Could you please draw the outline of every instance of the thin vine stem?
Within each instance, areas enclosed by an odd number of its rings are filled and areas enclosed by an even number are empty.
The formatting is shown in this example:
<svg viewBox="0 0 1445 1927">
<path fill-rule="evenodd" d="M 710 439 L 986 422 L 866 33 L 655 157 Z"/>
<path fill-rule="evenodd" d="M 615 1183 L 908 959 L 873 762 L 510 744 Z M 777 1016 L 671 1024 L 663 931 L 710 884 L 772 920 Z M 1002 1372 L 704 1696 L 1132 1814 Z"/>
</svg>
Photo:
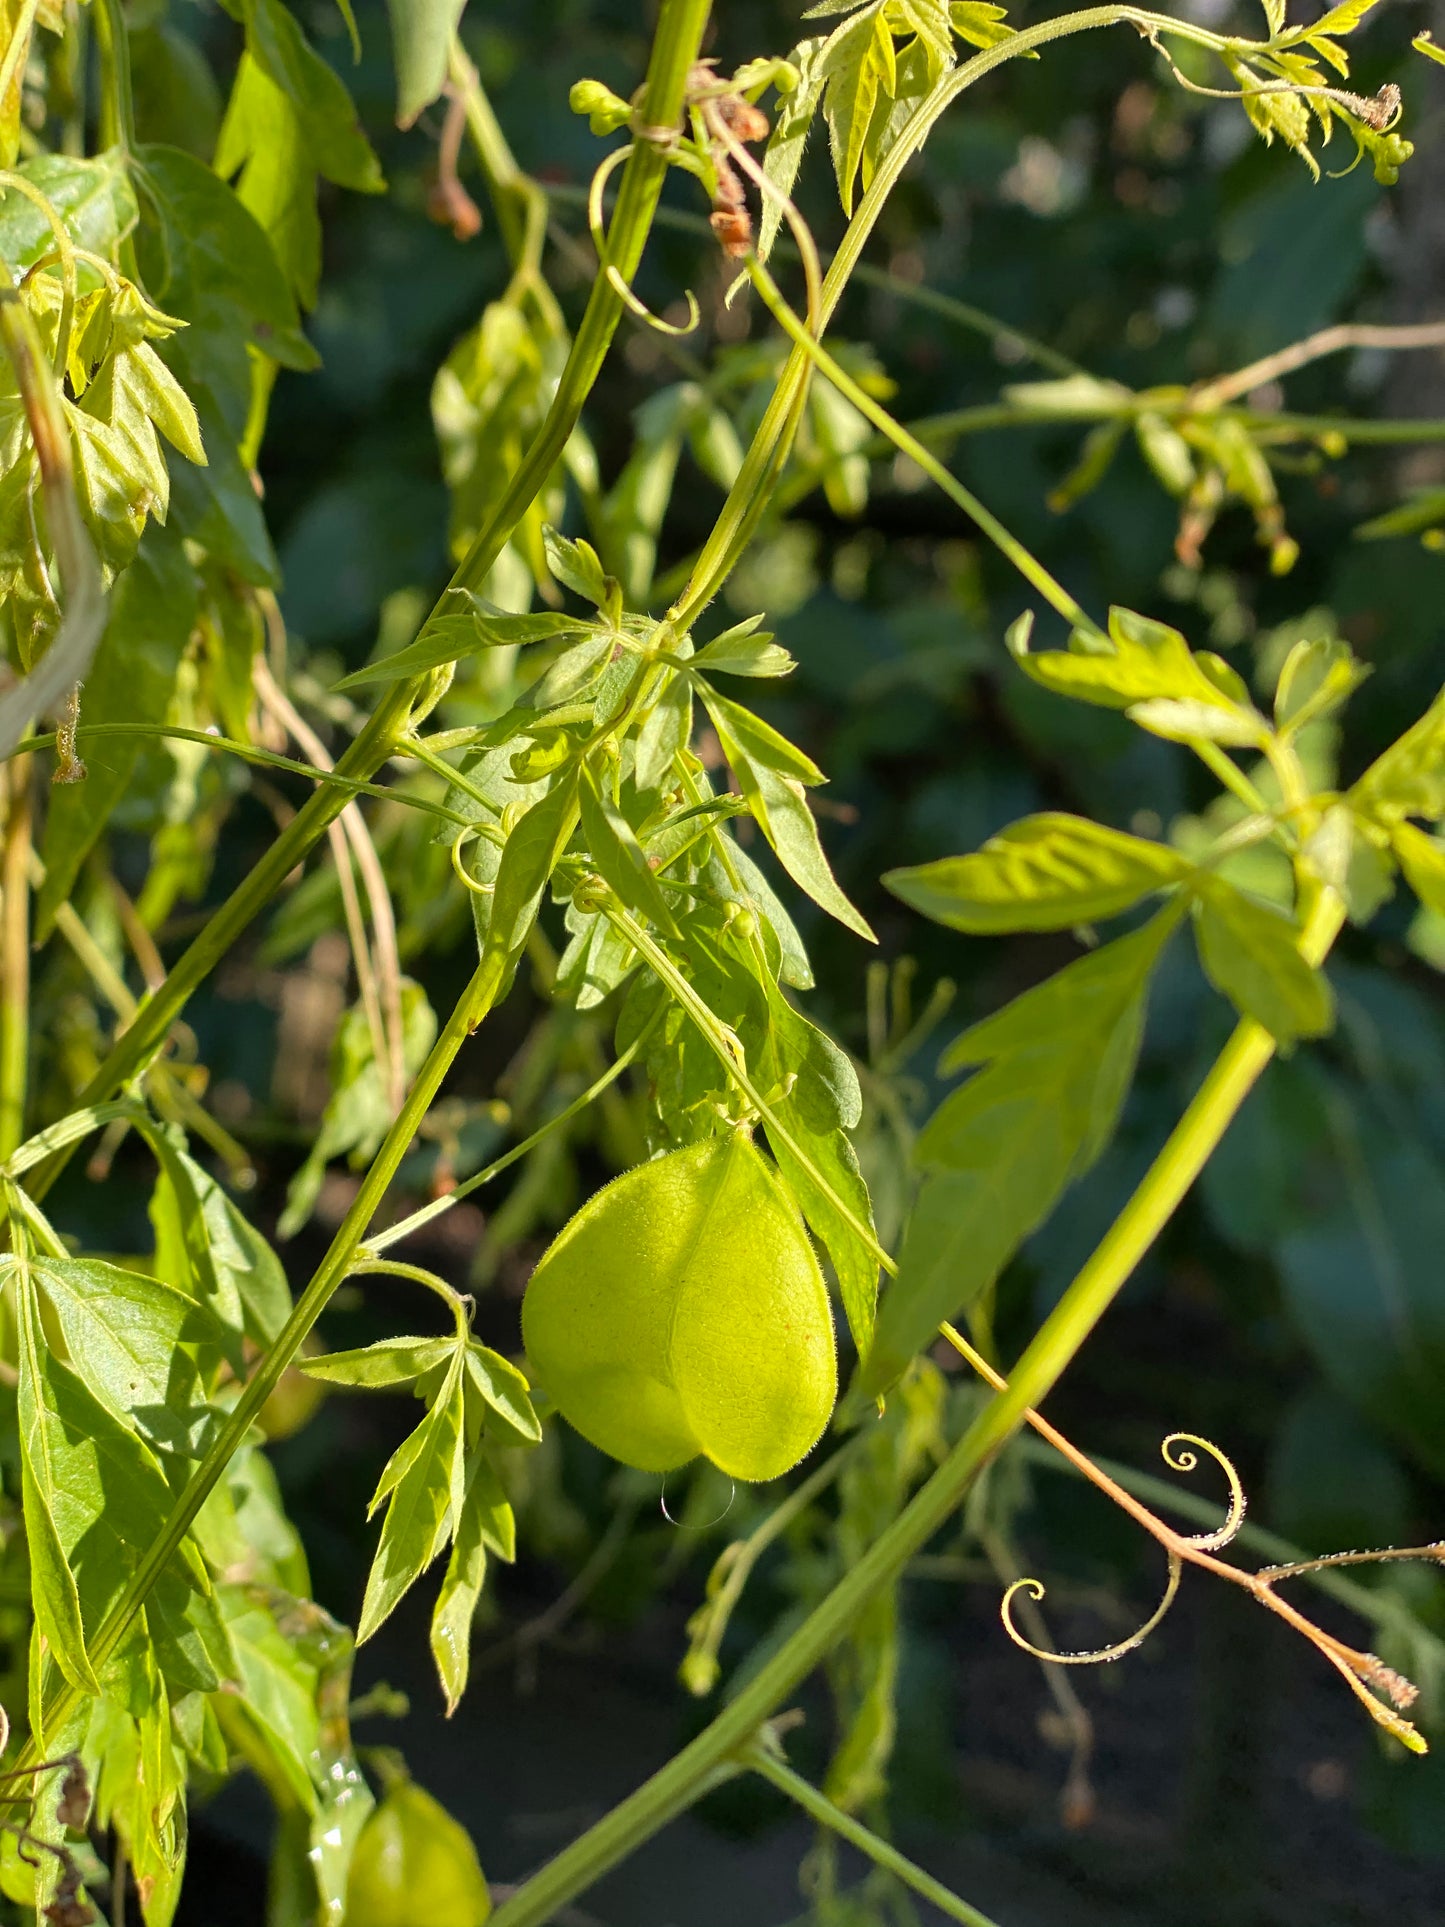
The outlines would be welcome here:
<svg viewBox="0 0 1445 1927">
<path fill-rule="evenodd" d="M 632 1065 L 650 1038 L 658 1019 L 654 1017 L 623 1052 L 577 1097 L 518 1144 L 448 1193 L 367 1239 L 357 1255 L 367 1259 L 410 1237 L 527 1155 L 553 1133 L 589 1107 Z"/>
<path fill-rule="evenodd" d="M 213 732 L 181 726 L 144 723 L 80 724 L 74 733 L 77 743 L 114 738 L 137 737 L 185 742 L 228 754 L 254 765 L 300 776 L 323 788 L 330 786 L 344 791 L 345 797 L 366 796 L 416 809 L 466 828 L 472 820 L 431 799 L 390 786 L 344 776 L 337 766 L 327 769 Z M 25 737 L 12 754 L 16 755 L 54 747 L 57 739 L 55 731 Z"/>
<path fill-rule="evenodd" d="M 990 1917 L 958 1896 L 857 1819 L 842 1810 L 822 1792 L 788 1766 L 778 1751 L 761 1741 L 743 1752 L 742 1763 L 793 1801 L 812 1819 L 838 1836 L 935 1907 L 945 1917 L 966 1927 L 997 1927 Z"/>
<path fill-rule="evenodd" d="M 4 772 L 8 777 L 0 872 L 0 1161 L 7 1160 L 23 1141 L 28 1079 L 30 906 L 29 867 L 32 850 L 31 795 L 32 766 L 29 757 L 20 757 Z"/>
<path fill-rule="evenodd" d="M 766 306 L 809 360 L 860 413 L 967 514 L 1013 566 L 1066 621 L 1092 635 L 1102 637 L 1103 631 L 1078 601 L 940 460 L 858 384 L 815 339 L 781 294 L 774 279 L 755 257 L 749 258 L 748 271 Z"/>
</svg>

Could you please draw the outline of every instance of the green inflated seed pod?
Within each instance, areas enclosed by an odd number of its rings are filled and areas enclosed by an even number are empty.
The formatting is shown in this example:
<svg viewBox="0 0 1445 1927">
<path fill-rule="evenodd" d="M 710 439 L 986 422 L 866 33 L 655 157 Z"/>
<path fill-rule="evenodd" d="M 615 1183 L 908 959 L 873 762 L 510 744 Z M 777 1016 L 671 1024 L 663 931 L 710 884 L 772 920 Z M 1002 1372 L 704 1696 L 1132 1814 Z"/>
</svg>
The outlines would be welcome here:
<svg viewBox="0 0 1445 1927">
<path fill-rule="evenodd" d="M 483 1927 L 492 1912 L 490 1894 L 469 1834 L 431 1795 L 408 1779 L 393 1782 L 362 1828 L 349 1866 L 344 1927 Z"/>
<path fill-rule="evenodd" d="M 523 1304 L 523 1336 L 535 1376 L 568 1422 L 607 1454 L 645 1471 L 664 1472 L 702 1454 L 736 1479 L 758 1482 L 781 1476 L 815 1445 L 832 1414 L 837 1388 L 833 1322 L 825 1282 L 801 1219 L 773 1169 L 742 1130 L 673 1152 L 633 1169 L 597 1193 L 567 1224 L 534 1270 Z"/>
</svg>

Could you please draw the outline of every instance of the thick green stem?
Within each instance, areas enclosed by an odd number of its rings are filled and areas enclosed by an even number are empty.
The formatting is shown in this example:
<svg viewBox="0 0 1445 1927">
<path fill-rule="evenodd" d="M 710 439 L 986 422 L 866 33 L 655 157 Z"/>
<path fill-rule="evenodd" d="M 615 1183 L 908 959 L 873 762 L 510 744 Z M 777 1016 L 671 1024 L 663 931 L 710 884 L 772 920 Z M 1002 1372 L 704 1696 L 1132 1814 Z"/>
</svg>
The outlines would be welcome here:
<svg viewBox="0 0 1445 1927">
<path fill-rule="evenodd" d="M 639 265 L 669 162 L 663 145 L 639 138 L 626 165 L 608 235 L 606 255 L 593 287 L 547 419 L 488 528 L 479 533 L 455 573 L 452 587 L 480 589 L 509 535 L 549 478 L 606 356 L 624 308 L 624 301 L 606 270 L 614 267 L 623 282 L 629 285 Z M 710 8 L 708 0 L 664 0 L 652 49 L 640 114 L 652 128 L 670 129 L 680 125 L 688 75 L 698 56 Z"/>
<path fill-rule="evenodd" d="M 1237 1027 L 1191 1104 L 1121 1214 L 1009 1374 L 1008 1387 L 991 1399 L 926 1484 L 786 1642 L 743 1687 L 709 1727 L 617 1808 L 525 1883 L 493 1916 L 493 1927 L 539 1927 L 619 1860 L 706 1793 L 780 1703 L 849 1632 L 861 1607 L 876 1591 L 894 1581 L 909 1561 L 947 1521 L 981 1470 L 1024 1421 L 1027 1410 L 1042 1403 L 1193 1184 L 1275 1050 L 1274 1038 L 1257 1023 L 1245 1019 Z M 1300 948 L 1311 963 L 1321 962 L 1344 920 L 1338 898 L 1322 897 L 1306 928 Z"/>
</svg>

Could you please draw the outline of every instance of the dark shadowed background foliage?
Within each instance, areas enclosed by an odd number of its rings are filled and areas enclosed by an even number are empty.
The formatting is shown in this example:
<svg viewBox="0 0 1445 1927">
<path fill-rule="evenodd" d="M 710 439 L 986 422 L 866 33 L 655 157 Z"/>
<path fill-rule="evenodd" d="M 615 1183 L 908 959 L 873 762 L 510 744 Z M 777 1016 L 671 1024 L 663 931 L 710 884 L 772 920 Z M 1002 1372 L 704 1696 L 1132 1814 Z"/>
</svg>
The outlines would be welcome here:
<svg viewBox="0 0 1445 1927">
<path fill-rule="evenodd" d="M 903 421 L 993 402 L 1009 383 L 1043 378 L 1010 329 L 1133 389 L 1233 369 L 1340 318 L 1396 319 L 1445 308 L 1445 262 L 1432 212 L 1445 182 L 1445 74 L 1407 57 L 1422 9 L 1387 4 L 1357 44 L 1357 83 L 1403 82 L 1417 172 L 1385 190 L 1366 168 L 1320 183 L 1228 106 L 1168 86 L 1149 46 L 1122 28 L 1005 68 L 958 104 L 893 197 L 835 338 L 871 347 Z M 1049 1407 L 1086 1448 L 1152 1469 L 1166 1430 L 1203 1432 L 1234 1456 L 1260 1522 L 1314 1550 L 1438 1538 L 1445 1498 L 1445 919 L 1400 900 L 1369 937 L 1347 933 L 1331 966 L 1342 1021 L 1326 1046 L 1271 1067 L 1199 1187 Z M 1439 1917 L 1445 1766 L 1390 1756 L 1323 1667 L 1263 1615 L 1197 1580 L 1155 1639 L 1117 1667 L 1069 1676 L 1093 1725 L 1091 1818 L 1061 1811 L 1071 1717 L 998 1627 L 995 1573 L 943 1549 L 905 1587 L 890 1823 L 950 1883 L 1012 1927 L 1148 1922 L 1421 1924 Z M 881 870 L 966 850 L 1025 811 L 1066 807 L 1157 836 L 1212 794 L 1203 770 L 1110 712 L 1059 704 L 1011 671 L 1001 637 L 1029 598 L 1009 569 L 907 463 L 880 456 L 854 503 L 812 494 L 750 554 L 726 592 L 736 617 L 763 609 L 801 666 L 767 711 L 829 771 L 822 830 L 842 883 L 880 932 L 882 962 L 850 935 L 800 915 L 820 975 L 814 1012 L 874 1074 L 861 1144 L 886 1239 L 900 1222 L 895 1117 L 928 1113 L 940 1043 L 1074 952 L 1067 939 L 974 940 L 924 924 L 879 888 Z M 360 1721 L 361 1743 L 393 1746 L 472 1831 L 490 1878 L 514 1882 L 667 1756 L 704 1714 L 673 1677 L 708 1565 L 758 1503 L 710 1477 L 673 1494 L 674 1526 L 649 1482 L 552 1429 L 529 1474 L 523 1558 L 488 1590 L 470 1697 L 446 1723 L 413 1605 L 359 1659 L 359 1691 L 387 1681 L 411 1710 Z M 351 87 L 391 185 L 385 198 L 326 189 L 317 372 L 280 375 L 261 461 L 293 668 L 318 691 L 410 633 L 448 575 L 447 506 L 429 408 L 435 370 L 509 274 L 493 216 L 465 243 L 428 215 L 441 110 L 398 134 L 383 10 L 358 6 L 363 55 L 354 68 L 341 15 L 320 0 L 295 10 Z M 1297 460 L 1279 481 L 1297 566 L 1277 577 L 1245 511 L 1226 512 L 1192 570 L 1174 556 L 1175 512 L 1130 441 L 1081 501 L 1050 509 L 1086 431 L 1048 425 L 999 428 L 958 442 L 957 470 L 1085 602 L 1148 609 L 1256 678 L 1297 635 L 1336 628 L 1373 667 L 1338 751 L 1345 780 L 1414 716 L 1445 673 L 1445 558 L 1412 535 L 1362 542 L 1359 527 L 1432 478 L 1431 455 L 1370 448 Z M 272 1231 L 327 1097 L 326 1059 L 348 968 L 328 871 L 299 884 L 188 1009 L 219 1111 L 257 1163 L 260 1223 Z M 645 60 L 650 8 L 617 0 L 473 0 L 464 36 L 521 163 L 555 191 L 549 277 L 575 317 L 591 261 L 581 200 L 599 149 L 566 94 L 584 73 L 629 94 Z M 1011 1356 L 1114 1215 L 1223 1037 L 1225 1020 L 1180 946 L 1165 965 L 1118 1142 L 1007 1273 L 995 1311 L 1000 1352 Z M 806 1828 L 764 1791 L 720 1794 L 593 1891 L 570 1918 L 630 1927 L 795 1920 Z M 478 1331 L 514 1352 L 521 1286 L 568 1209 L 633 1153 L 622 1105 L 543 1149 L 443 1223 L 423 1260 L 479 1295 Z M 1065 1649 L 1127 1632 L 1158 1593 L 1157 1551 L 1074 1482 L 1010 1460 L 1009 1528 L 1026 1568 L 1054 1581 L 1048 1611 Z M 451 1089 L 450 1140 L 419 1145 L 405 1174 L 420 1198 L 444 1158 L 463 1176 L 508 1140 L 505 1114 L 534 1123 L 594 1076 L 602 1026 L 557 1014 L 523 987 L 464 1057 Z M 371 1549 L 364 1504 L 408 1405 L 333 1394 L 273 1455 L 324 1606 L 354 1623 Z M 212 1927 L 261 1918 L 268 1807 L 244 1781 L 195 1814 L 183 1920 Z M 389 851 L 405 966 L 445 1010 L 472 965 L 471 927 L 424 830 L 402 825 Z M 705 330 L 741 357 L 775 338 L 757 306 L 722 307 L 727 275 L 680 180 L 637 285 L 659 312 L 694 288 Z M 1427 413 L 1442 396 L 1439 356 L 1336 355 L 1288 378 L 1289 406 L 1313 414 Z M 694 372 L 701 347 L 625 323 L 587 418 L 606 478 L 619 472 L 647 397 Z M 827 1581 L 817 1546 L 780 1546 L 741 1606 L 726 1652 L 771 1639 Z M 218 851 L 184 850 L 212 902 L 245 870 L 299 792 L 283 779 L 240 800 Z M 144 1190 L 70 1177 L 59 1219 L 98 1250 L 144 1243 Z M 141 134 L 208 150 L 218 104 L 140 69 Z M 797 40 L 797 7 L 728 0 L 712 48 L 726 66 Z M 659 544 L 661 578 L 704 537 L 721 495 L 688 458 Z M 140 881 L 169 769 L 145 757 L 115 847 Z M 406 1317 L 387 1286 L 341 1300 L 322 1328 L 330 1346 L 364 1344 Z M 946 1019 L 903 1063 L 882 1063 L 892 1004 L 921 1010 L 942 978 L 957 987 Z M 355 1182 L 333 1163 L 311 1224 L 280 1246 L 294 1281 L 305 1279 Z M 167 29 L 233 58 L 238 30 L 216 8 L 175 0 Z M 1445 1636 L 1445 1584 L 1405 1567 L 1377 1575 Z M 840 228 L 827 167 L 813 166 L 800 196 L 823 246 Z M 917 286 L 958 298 L 1001 324 L 990 333 L 907 299 Z M 816 1690 L 794 1756 L 820 1768 L 831 1716 Z M 836 1920 L 908 1919 L 881 1897 Z M 1234 17 L 1229 0 L 1188 0 L 1213 25 Z M 488 701 L 480 682 L 454 696 L 460 718 Z M 973 1394 L 957 1380 L 950 1430 Z M 182 901 L 169 937 L 199 917 Z"/>
</svg>

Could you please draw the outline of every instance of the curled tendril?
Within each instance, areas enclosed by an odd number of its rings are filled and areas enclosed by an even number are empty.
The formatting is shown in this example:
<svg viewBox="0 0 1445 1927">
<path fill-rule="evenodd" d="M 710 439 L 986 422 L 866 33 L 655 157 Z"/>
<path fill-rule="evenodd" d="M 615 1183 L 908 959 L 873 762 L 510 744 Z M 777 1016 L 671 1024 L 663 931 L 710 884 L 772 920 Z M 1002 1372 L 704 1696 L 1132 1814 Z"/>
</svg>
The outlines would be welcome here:
<svg viewBox="0 0 1445 1927">
<path fill-rule="evenodd" d="M 730 1490 L 727 1502 L 715 1518 L 700 1525 L 688 1525 L 681 1519 L 673 1515 L 667 1506 L 665 1477 L 659 1497 L 659 1506 L 664 1517 L 676 1530 L 700 1533 L 712 1530 L 728 1516 L 736 1501 L 736 1481 L 730 1478 Z"/>
<path fill-rule="evenodd" d="M 1036 1603 L 1044 1599 L 1046 1588 L 1039 1580 L 1027 1577 L 1016 1580 L 1006 1591 L 1001 1602 L 1000 1613 L 1005 1630 L 1016 1645 L 1043 1663 L 1058 1665 L 1094 1665 L 1116 1660 L 1140 1646 L 1162 1621 L 1172 1606 L 1178 1591 L 1182 1572 L 1182 1559 L 1171 1549 L 1168 1553 L 1169 1573 L 1164 1594 L 1158 1606 L 1146 1622 L 1125 1640 L 1105 1648 L 1075 1653 L 1060 1653 L 1036 1646 L 1020 1632 L 1013 1620 L 1013 1599 L 1022 1590 Z"/>
<path fill-rule="evenodd" d="M 673 337 L 687 336 L 698 327 L 701 317 L 699 305 L 691 290 L 684 291 L 690 315 L 685 324 L 671 323 L 654 314 L 641 300 L 612 263 L 605 263 L 604 278 L 636 317 L 662 334 Z M 602 195 L 607 181 L 615 170 L 633 154 L 636 143 L 629 143 L 607 156 L 594 173 L 588 194 L 587 213 L 589 229 L 600 263 L 605 260 L 606 236 L 603 221 Z"/>
<path fill-rule="evenodd" d="M 1201 1551 L 1215 1551 L 1227 1546 L 1236 1536 L 1244 1522 L 1248 1500 L 1234 1464 L 1217 1445 L 1203 1437 L 1183 1432 L 1167 1435 L 1161 1446 L 1161 1454 L 1167 1466 L 1175 1472 L 1190 1473 L 1197 1469 L 1199 1461 L 1197 1452 L 1186 1448 L 1196 1447 L 1222 1469 L 1228 1483 L 1230 1499 L 1229 1511 L 1222 1525 L 1211 1532 L 1189 1536 L 1181 1541 Z"/>
<path fill-rule="evenodd" d="M 494 885 L 480 882 L 471 876 L 464 867 L 461 856 L 462 845 L 469 835 L 469 828 L 461 828 L 452 842 L 450 849 L 451 865 L 458 879 L 470 893 L 481 896 L 492 896 Z"/>
</svg>

